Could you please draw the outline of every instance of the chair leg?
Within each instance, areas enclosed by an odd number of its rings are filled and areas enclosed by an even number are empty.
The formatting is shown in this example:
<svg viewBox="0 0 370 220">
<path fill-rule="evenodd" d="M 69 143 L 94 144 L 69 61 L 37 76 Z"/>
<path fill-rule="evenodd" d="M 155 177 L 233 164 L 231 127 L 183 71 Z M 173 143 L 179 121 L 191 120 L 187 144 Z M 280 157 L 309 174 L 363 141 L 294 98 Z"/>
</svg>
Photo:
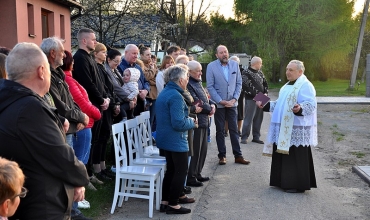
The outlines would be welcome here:
<svg viewBox="0 0 370 220">
<path fill-rule="evenodd" d="M 126 191 L 127 179 L 122 179 L 121 184 L 120 191 L 121 193 L 125 193 Z M 123 199 L 126 197 L 122 195 L 120 197 L 118 206 L 121 207 L 122 207 Z M 128 199 L 127 195 L 126 198 L 127 199 Z M 126 199 L 125 201 L 127 201 Z"/>
<path fill-rule="evenodd" d="M 161 197 L 162 185 L 162 183 L 160 175 L 157 179 L 156 184 L 156 210 L 159 210 L 160 208 Z"/>
<path fill-rule="evenodd" d="M 165 174 L 165 170 L 163 167 L 161 170 L 161 174 L 160 172 L 161 176 L 158 178 L 160 179 L 160 183 L 158 187 L 159 187 L 160 198 L 160 202 L 162 198 L 162 189 L 163 179 Z"/>
<path fill-rule="evenodd" d="M 154 178 L 150 180 L 150 184 L 149 199 L 149 218 L 152 218 L 153 216 L 153 211 L 154 195 L 154 180 L 155 182 Z"/>
<path fill-rule="evenodd" d="M 119 179 L 118 174 L 116 178 L 115 189 L 114 194 L 113 201 L 111 209 L 111 214 L 113 214 L 115 210 L 115 208 L 117 204 L 118 195 L 120 186 L 120 177 Z"/>
</svg>

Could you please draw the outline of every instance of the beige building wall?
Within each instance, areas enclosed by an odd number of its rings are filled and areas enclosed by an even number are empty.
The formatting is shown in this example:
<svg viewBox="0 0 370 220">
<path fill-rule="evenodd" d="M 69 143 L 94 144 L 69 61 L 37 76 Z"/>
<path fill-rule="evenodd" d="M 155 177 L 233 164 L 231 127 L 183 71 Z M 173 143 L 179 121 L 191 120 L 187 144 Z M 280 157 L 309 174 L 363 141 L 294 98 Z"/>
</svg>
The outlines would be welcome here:
<svg viewBox="0 0 370 220">
<path fill-rule="evenodd" d="M 49 36 L 57 36 L 65 39 L 64 46 L 66 50 L 71 50 L 71 33 L 70 10 L 68 6 L 61 5 L 55 1 L 49 0 L 0 0 L 0 8 L 2 8 L 2 12 L 0 16 L 0 29 L 2 33 L 0 33 L 0 45 L 10 48 L 14 47 L 18 42 L 32 42 L 38 45 L 40 45 L 42 41 L 42 14 L 43 10 L 47 14 L 48 22 Z"/>
</svg>

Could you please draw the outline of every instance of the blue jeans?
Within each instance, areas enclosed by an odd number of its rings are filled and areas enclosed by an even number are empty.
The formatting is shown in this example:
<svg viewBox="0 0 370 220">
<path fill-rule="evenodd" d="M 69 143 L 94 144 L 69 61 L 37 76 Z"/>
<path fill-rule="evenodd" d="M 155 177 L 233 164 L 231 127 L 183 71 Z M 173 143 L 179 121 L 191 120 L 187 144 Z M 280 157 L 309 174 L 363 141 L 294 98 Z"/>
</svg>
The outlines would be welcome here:
<svg viewBox="0 0 370 220">
<path fill-rule="evenodd" d="M 66 141 L 69 146 L 73 148 L 73 139 L 72 141 L 73 137 L 73 134 L 67 134 L 66 137 Z"/>
<path fill-rule="evenodd" d="M 221 160 L 222 157 L 226 157 L 226 149 L 224 131 L 225 124 L 225 120 L 228 121 L 228 126 L 230 135 L 230 139 L 232 146 L 233 153 L 235 158 L 243 156 L 240 148 L 239 139 L 239 135 L 237 129 L 237 109 L 236 107 L 232 107 L 230 108 L 217 108 L 217 111 L 215 112 L 214 119 L 216 127 L 216 140 L 219 153 L 218 156 Z"/>
<path fill-rule="evenodd" d="M 81 212 L 82 211 L 78 210 L 78 202 L 74 202 L 73 200 L 71 214 L 72 217 L 81 214 Z M 73 139 L 75 139 L 75 135 L 73 134 L 69 134 L 67 135 L 66 136 L 66 140 L 67 144 L 73 148 L 74 148 L 74 143 Z M 75 154 L 76 156 L 76 151 Z"/>
<path fill-rule="evenodd" d="M 88 161 L 90 152 L 92 135 L 91 130 L 91 128 L 86 128 L 82 130 L 76 133 L 77 134 L 73 136 L 73 148 L 75 152 L 76 157 L 86 165 Z"/>
</svg>

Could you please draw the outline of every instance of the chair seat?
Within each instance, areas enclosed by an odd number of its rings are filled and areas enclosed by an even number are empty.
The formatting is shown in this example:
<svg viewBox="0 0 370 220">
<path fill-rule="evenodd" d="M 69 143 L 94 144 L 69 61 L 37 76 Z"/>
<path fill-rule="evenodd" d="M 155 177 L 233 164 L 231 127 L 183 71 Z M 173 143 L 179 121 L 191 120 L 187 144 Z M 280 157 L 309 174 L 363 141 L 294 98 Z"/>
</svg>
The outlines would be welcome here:
<svg viewBox="0 0 370 220">
<path fill-rule="evenodd" d="M 136 166 L 124 166 L 126 167 L 121 167 L 118 169 L 116 169 L 116 173 L 118 171 L 119 173 L 124 174 L 126 173 L 131 174 L 144 175 L 148 176 L 148 175 L 152 176 L 153 175 L 157 175 L 161 170 L 161 168 L 159 167 L 154 167 Z"/>
<path fill-rule="evenodd" d="M 148 164 L 156 166 L 161 166 L 166 165 L 166 161 L 165 159 L 147 158 L 136 158 L 138 159 L 134 159 L 133 162 L 134 164 L 138 164 L 143 165 Z"/>
</svg>

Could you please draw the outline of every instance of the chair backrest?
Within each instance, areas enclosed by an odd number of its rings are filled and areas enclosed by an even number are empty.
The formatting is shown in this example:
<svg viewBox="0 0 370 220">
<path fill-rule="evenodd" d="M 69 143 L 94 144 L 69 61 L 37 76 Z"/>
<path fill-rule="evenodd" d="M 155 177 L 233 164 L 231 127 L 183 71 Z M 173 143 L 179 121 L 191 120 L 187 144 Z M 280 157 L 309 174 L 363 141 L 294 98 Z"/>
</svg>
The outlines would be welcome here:
<svg viewBox="0 0 370 220">
<path fill-rule="evenodd" d="M 152 134 L 150 120 L 150 113 L 149 111 L 145 111 L 140 114 L 140 115 L 143 119 L 143 126 L 141 131 L 142 131 L 143 136 L 145 139 L 145 146 L 151 146 L 153 145 Z"/>
<path fill-rule="evenodd" d="M 127 143 L 128 153 L 129 157 L 129 161 L 130 165 L 133 165 L 133 159 L 137 158 L 141 158 L 141 156 L 139 152 L 138 153 L 140 146 L 137 132 L 138 128 L 137 121 L 136 119 L 131 119 L 124 122 L 126 130 L 125 136 Z"/>
<path fill-rule="evenodd" d="M 112 132 L 114 148 L 115 153 L 116 165 L 117 170 L 120 168 L 118 167 L 126 166 L 128 165 L 126 149 L 125 137 L 124 133 L 124 124 L 125 123 L 121 122 L 112 125 Z"/>
<path fill-rule="evenodd" d="M 144 122 L 145 122 L 144 119 L 143 115 L 139 115 L 135 117 L 137 124 L 137 128 L 138 146 L 138 154 L 142 157 L 144 153 L 144 147 L 148 146 L 147 143 L 146 136 L 143 135 L 145 127 Z"/>
</svg>

